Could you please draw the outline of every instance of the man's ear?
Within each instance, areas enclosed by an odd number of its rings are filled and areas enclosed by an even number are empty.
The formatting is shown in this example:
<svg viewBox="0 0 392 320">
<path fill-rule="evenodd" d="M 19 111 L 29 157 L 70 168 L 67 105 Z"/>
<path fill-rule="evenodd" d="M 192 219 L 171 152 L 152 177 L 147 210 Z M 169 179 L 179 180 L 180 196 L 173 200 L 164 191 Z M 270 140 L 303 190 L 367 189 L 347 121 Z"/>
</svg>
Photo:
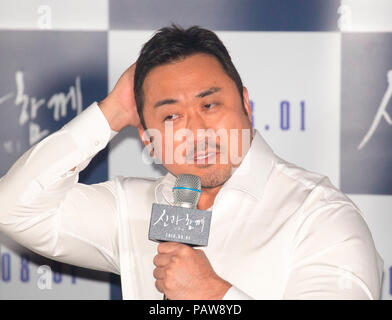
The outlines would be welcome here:
<svg viewBox="0 0 392 320">
<path fill-rule="evenodd" d="M 243 103 L 245 110 L 246 110 L 249 121 L 252 122 L 252 111 L 250 105 L 249 97 L 247 88 L 244 85 L 243 88 Z"/>
<path fill-rule="evenodd" d="M 146 147 L 150 153 L 152 158 L 153 156 L 154 158 L 154 150 L 152 141 L 152 137 L 148 134 L 148 130 L 145 130 L 141 123 L 139 124 L 137 128 L 139 135 L 140 139 Z"/>
</svg>

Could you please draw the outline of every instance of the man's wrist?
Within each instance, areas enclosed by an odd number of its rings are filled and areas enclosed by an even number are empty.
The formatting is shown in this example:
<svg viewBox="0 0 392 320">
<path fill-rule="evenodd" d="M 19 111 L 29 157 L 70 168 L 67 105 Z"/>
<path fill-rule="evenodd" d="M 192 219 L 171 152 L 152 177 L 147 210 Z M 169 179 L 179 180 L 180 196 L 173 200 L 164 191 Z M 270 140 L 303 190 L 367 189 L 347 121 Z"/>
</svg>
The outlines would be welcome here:
<svg viewBox="0 0 392 320">
<path fill-rule="evenodd" d="M 101 150 L 106 147 L 107 144 L 113 136 L 113 132 L 111 132 L 109 124 L 101 111 L 95 102 L 84 110 L 80 114 L 64 125 L 64 130 L 66 130 L 73 139 L 83 159 L 83 161 L 93 156 Z"/>
<path fill-rule="evenodd" d="M 127 117 L 126 113 L 119 107 L 116 107 L 116 103 L 113 101 L 108 97 L 103 100 L 97 103 L 102 112 L 106 119 L 109 125 L 112 130 L 117 132 L 121 131 L 124 127 L 128 126 Z"/>
<path fill-rule="evenodd" d="M 214 300 L 222 300 L 225 295 L 227 292 L 232 286 L 229 282 L 219 277 L 214 277 L 212 281 L 211 282 L 210 288 L 214 288 L 216 290 L 211 290 L 213 293 L 211 297 L 209 297 L 209 299 Z"/>
</svg>

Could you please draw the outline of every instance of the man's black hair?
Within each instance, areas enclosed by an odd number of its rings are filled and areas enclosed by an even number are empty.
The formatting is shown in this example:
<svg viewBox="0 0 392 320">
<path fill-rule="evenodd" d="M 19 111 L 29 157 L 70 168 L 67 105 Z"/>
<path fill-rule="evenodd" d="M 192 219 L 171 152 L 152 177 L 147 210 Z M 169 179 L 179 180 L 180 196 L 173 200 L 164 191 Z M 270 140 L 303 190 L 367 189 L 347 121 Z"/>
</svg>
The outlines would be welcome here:
<svg viewBox="0 0 392 320">
<path fill-rule="evenodd" d="M 143 92 L 143 83 L 149 71 L 155 67 L 182 59 L 197 53 L 202 53 L 209 54 L 217 58 L 226 73 L 235 83 L 240 94 L 242 106 L 243 104 L 243 86 L 240 76 L 237 71 L 225 46 L 215 33 L 209 30 L 196 26 L 185 29 L 176 25 L 172 25 L 161 29 L 144 45 L 137 60 L 134 78 L 134 92 L 137 109 L 142 126 L 146 129 L 145 123 L 142 110 L 144 101 Z"/>
</svg>

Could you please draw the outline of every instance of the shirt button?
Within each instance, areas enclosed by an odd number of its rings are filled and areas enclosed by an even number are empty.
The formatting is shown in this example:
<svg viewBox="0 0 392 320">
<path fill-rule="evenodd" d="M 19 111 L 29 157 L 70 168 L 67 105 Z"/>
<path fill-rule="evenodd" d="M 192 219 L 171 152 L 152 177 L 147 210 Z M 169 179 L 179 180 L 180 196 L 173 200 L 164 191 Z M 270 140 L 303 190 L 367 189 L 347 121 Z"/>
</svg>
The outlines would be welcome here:
<svg viewBox="0 0 392 320">
<path fill-rule="evenodd" d="M 101 143 L 99 141 L 95 141 L 95 146 L 97 146 Z"/>
</svg>

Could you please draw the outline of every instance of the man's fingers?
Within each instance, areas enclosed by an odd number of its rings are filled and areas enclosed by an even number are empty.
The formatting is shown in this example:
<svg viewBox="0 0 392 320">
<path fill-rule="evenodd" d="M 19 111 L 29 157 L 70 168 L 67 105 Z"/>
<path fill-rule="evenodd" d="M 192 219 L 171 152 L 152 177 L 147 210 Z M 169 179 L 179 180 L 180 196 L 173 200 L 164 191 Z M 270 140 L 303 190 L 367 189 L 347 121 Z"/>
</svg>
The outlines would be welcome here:
<svg viewBox="0 0 392 320">
<path fill-rule="evenodd" d="M 180 243 L 174 242 L 163 242 L 159 244 L 157 249 L 158 251 L 158 253 L 168 253 L 172 252 L 176 250 L 182 246 L 186 246 L 185 245 Z"/>
<path fill-rule="evenodd" d="M 163 280 L 156 280 L 155 285 L 159 292 L 160 291 L 162 293 L 164 293 L 163 286 Z"/>
<path fill-rule="evenodd" d="M 159 280 L 163 280 L 165 278 L 166 272 L 166 268 L 155 268 L 153 272 L 153 275 L 155 279 Z"/>
<path fill-rule="evenodd" d="M 171 258 L 172 259 L 170 254 L 165 254 L 161 253 L 163 254 L 158 254 L 154 257 L 153 262 L 155 266 L 159 267 L 163 267 L 167 265 L 171 262 Z"/>
</svg>

